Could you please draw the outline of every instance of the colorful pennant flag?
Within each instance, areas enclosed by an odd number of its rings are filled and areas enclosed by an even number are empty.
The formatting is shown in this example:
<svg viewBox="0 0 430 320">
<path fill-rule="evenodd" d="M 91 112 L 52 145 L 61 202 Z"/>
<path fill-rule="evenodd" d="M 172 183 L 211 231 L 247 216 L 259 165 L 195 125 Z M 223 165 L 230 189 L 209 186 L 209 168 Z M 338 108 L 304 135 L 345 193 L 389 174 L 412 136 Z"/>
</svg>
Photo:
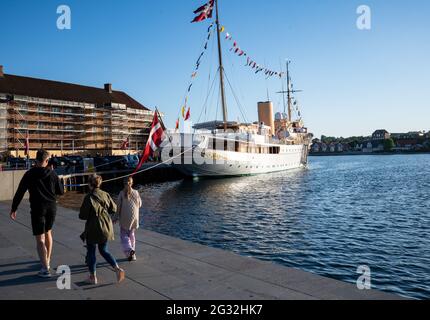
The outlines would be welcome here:
<svg viewBox="0 0 430 320">
<path fill-rule="evenodd" d="M 241 49 L 237 41 L 233 41 L 233 46 L 229 49 L 240 57 L 245 56 L 243 57 L 247 57 L 247 62 L 245 66 L 248 66 L 252 68 L 252 69 L 256 69 L 255 74 L 260 73 L 258 72 L 264 71 L 264 73 L 267 77 L 267 78 L 271 77 L 275 75 L 279 76 L 281 79 L 284 74 L 285 73 L 280 73 L 264 67 L 262 67 L 255 62 L 256 61 L 251 60 L 249 56 L 245 51 Z M 226 34 L 225 39 L 230 41 L 234 39 L 233 38 L 231 34 L 226 30 L 224 26 L 219 30 L 222 32 L 226 32 Z"/>
<path fill-rule="evenodd" d="M 192 22 L 192 23 L 199 22 L 203 21 L 209 18 L 212 18 L 212 16 L 214 5 L 214 0 L 210 0 L 209 2 L 204 5 L 203 5 L 194 11 L 194 14 L 198 14 L 194 19 Z"/>
<path fill-rule="evenodd" d="M 181 113 L 182 111 L 182 118 L 186 119 L 185 118 L 186 106 L 183 106 L 182 109 Z"/>
<path fill-rule="evenodd" d="M 188 121 L 191 117 L 191 110 L 189 106 L 185 119 L 185 121 Z"/>
</svg>

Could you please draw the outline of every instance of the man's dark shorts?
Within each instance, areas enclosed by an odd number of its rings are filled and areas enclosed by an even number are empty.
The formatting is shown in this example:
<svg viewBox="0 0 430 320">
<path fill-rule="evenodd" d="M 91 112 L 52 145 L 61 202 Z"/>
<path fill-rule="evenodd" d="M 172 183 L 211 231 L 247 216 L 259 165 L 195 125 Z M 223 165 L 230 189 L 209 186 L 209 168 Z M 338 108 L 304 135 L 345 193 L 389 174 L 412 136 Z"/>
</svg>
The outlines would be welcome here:
<svg viewBox="0 0 430 320">
<path fill-rule="evenodd" d="M 42 235 L 52 230 L 55 220 L 57 208 L 56 202 L 51 204 L 47 204 L 40 207 L 38 206 L 31 209 L 31 218 L 33 233 L 34 236 Z"/>
</svg>

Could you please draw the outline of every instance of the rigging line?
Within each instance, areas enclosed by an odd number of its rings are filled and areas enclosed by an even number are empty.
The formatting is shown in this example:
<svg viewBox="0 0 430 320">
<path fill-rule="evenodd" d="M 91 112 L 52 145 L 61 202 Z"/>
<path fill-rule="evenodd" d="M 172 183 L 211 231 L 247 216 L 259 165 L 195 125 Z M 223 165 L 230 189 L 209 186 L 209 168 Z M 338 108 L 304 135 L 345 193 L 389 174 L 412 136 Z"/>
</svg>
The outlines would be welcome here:
<svg viewBox="0 0 430 320">
<path fill-rule="evenodd" d="M 210 60 L 210 65 L 209 72 L 210 72 L 209 79 L 211 75 L 212 74 L 214 57 L 216 47 L 215 42 L 215 37 L 212 37 L 212 48 Z M 205 121 L 207 120 L 208 112 L 208 105 L 206 105 L 205 110 Z M 214 78 L 218 77 L 217 76 L 216 72 L 213 74 L 215 74 Z M 210 78 L 208 82 L 208 86 L 209 88 L 209 84 Z"/>
<path fill-rule="evenodd" d="M 208 117 L 211 113 L 210 114 L 210 109 L 213 109 L 214 99 L 214 97 L 216 93 L 216 84 L 218 83 L 219 79 L 219 77 L 217 73 L 216 76 L 214 78 L 210 96 L 207 103 L 205 110 L 206 110 L 205 117 L 205 121 L 207 121 Z M 208 111 L 209 108 L 209 113 Z"/>
<path fill-rule="evenodd" d="M 212 92 L 214 86 L 217 79 L 216 77 L 215 77 L 212 82 L 212 84 L 204 102 L 202 110 L 198 119 L 198 122 L 200 122 L 200 120 L 203 114 L 203 112 L 207 106 L 209 97 L 210 97 L 210 93 Z"/>
<path fill-rule="evenodd" d="M 267 97 L 267 101 L 270 101 L 269 90 L 268 84 L 268 80 L 270 77 L 271 76 L 267 76 L 266 78 L 265 76 L 265 82 Z M 264 64 L 266 65 L 266 61 L 267 62 L 265 58 L 264 60 Z"/>
<path fill-rule="evenodd" d="M 244 97 L 243 93 L 240 86 L 238 85 L 237 84 L 236 78 L 235 75 L 236 74 L 235 70 L 235 66 L 233 60 L 234 59 L 231 59 L 230 55 L 227 55 L 227 58 L 230 63 L 232 70 L 232 87 L 234 86 L 237 90 L 241 96 L 243 101 L 245 100 Z M 234 91 L 233 87 L 231 90 L 234 92 Z"/>
<path fill-rule="evenodd" d="M 211 55 L 209 61 L 210 61 L 209 66 L 208 78 L 207 91 L 207 95 L 204 103 L 202 107 L 202 110 L 198 119 L 197 123 L 199 123 L 204 113 L 206 119 L 207 116 L 208 100 L 215 82 L 215 78 L 213 82 L 211 82 L 212 78 L 213 58 L 214 53 L 215 49 L 214 40 L 215 42 L 215 37 L 212 37 Z M 217 76 L 213 77 L 216 78 L 216 77 Z"/>
<path fill-rule="evenodd" d="M 233 87 L 233 86 L 238 88 L 239 93 L 242 97 L 243 100 L 245 100 L 243 93 L 240 86 L 235 84 L 237 83 L 237 82 L 235 78 L 235 74 L 234 70 L 235 70 L 233 59 L 232 60 L 228 54 L 227 57 L 227 58 L 231 64 L 233 72 L 232 80 L 233 84 L 232 86 L 231 82 L 230 85 L 232 92 L 235 97 L 236 102 L 242 115 L 243 119 L 245 122 L 249 122 L 247 118 L 246 117 L 243 106 L 238 97 Z"/>
<path fill-rule="evenodd" d="M 228 77 L 226 76 L 228 83 L 232 92 L 234 98 L 238 106 L 240 112 L 242 116 L 244 121 L 247 122 L 248 122 L 246 117 L 245 114 L 244 109 L 239 100 L 236 94 Z"/>
<path fill-rule="evenodd" d="M 166 164 L 188 152 L 189 152 L 195 148 L 196 147 L 191 147 L 183 152 L 173 157 L 172 157 L 165 161 L 157 164 L 148 168 L 143 169 L 135 173 L 129 174 L 119 177 L 103 181 L 103 183 L 107 183 L 120 180 L 146 172 L 154 169 L 162 165 Z M 70 185 L 64 185 L 64 187 L 84 187 L 88 185 L 88 183 L 84 184 Z M 71 175 L 69 176 L 59 176 L 60 180 L 62 178 L 71 178 L 75 177 L 75 175 Z"/>
<path fill-rule="evenodd" d="M 240 101 L 245 101 L 245 97 L 243 93 L 243 91 L 240 85 L 237 85 L 238 82 L 235 75 L 236 74 L 235 69 L 235 65 L 234 63 L 235 59 L 233 59 L 232 60 L 231 55 L 227 55 L 227 60 L 228 58 L 231 64 L 233 73 L 232 74 L 232 82 L 233 86 L 237 88 L 237 92 L 238 91 L 240 95 L 242 100 Z"/>
<path fill-rule="evenodd" d="M 216 88 L 215 83 L 217 83 L 218 78 L 218 74 L 216 74 L 216 77 L 214 79 L 214 83 L 209 100 L 207 106 L 210 106 L 208 105 L 214 106 L 214 97 L 216 92 Z M 205 118 L 204 121 L 206 122 L 208 120 L 208 116 L 212 115 L 211 114 L 210 112 L 205 114 Z M 206 111 L 208 110 L 206 106 Z M 212 108 L 211 108 L 212 110 L 214 109 Z M 216 113 L 216 110 L 215 111 Z"/>
<path fill-rule="evenodd" d="M 201 86 L 201 92 L 200 97 L 204 97 L 204 96 L 209 94 L 209 92 L 211 84 L 211 73 L 212 63 L 212 59 L 210 59 L 209 62 L 209 71 L 207 88 L 206 89 L 204 85 Z M 204 106 L 203 104 L 202 110 L 200 114 L 198 122 L 199 122 L 204 111 Z M 206 47 L 205 53 L 209 52 L 208 47 Z M 195 82 L 195 78 L 193 82 L 194 84 Z M 206 42 L 209 43 L 209 41 Z M 215 38 L 214 36 L 213 38 Z"/>
<path fill-rule="evenodd" d="M 186 90 L 185 88 L 185 92 L 182 99 L 180 103 L 182 110 L 182 104 L 185 100 L 189 93 L 188 90 L 189 87 L 188 86 Z M 205 44 L 208 40 L 206 35 L 204 42 L 203 40 L 201 47 L 200 45 L 200 51 L 204 48 Z M 209 32 L 206 32 L 206 34 L 210 34 L 212 38 L 213 31 L 213 27 L 212 28 Z M 191 79 L 190 84 L 188 85 L 192 85 L 195 81 L 195 79 Z M 181 114 L 181 109 L 178 114 L 179 117 Z M 213 26 L 214 25 L 214 23 L 210 24 Z M 206 49 L 204 52 L 207 51 Z M 196 72 L 195 68 L 194 71 Z"/>
<path fill-rule="evenodd" d="M 231 85 L 230 81 L 227 75 L 226 74 L 226 78 L 229 85 L 232 91 L 232 93 L 235 99 L 240 111 L 245 122 L 249 122 L 245 114 L 244 109 L 239 100 Z"/>
<path fill-rule="evenodd" d="M 221 93 L 219 90 L 217 102 L 217 106 L 215 110 L 216 110 L 215 120 L 218 120 L 218 113 L 220 105 Z"/>
</svg>

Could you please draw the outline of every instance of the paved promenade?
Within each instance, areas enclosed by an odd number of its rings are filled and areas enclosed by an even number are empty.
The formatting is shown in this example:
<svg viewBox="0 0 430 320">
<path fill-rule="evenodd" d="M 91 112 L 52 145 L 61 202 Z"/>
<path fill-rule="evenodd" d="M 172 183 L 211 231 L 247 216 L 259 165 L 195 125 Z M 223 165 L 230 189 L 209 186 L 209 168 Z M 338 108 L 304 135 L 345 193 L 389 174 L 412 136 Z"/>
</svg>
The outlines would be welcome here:
<svg viewBox="0 0 430 320">
<path fill-rule="evenodd" d="M 232 253 L 195 244 L 152 232 L 139 230 L 137 234 L 138 247 L 137 252 L 139 260 L 131 264 L 123 258 L 118 240 L 110 244 L 111 251 L 119 260 L 127 273 L 126 282 L 116 285 L 114 274 L 104 262 L 98 268 L 100 286 L 88 286 L 83 283 L 87 277 L 87 269 L 84 263 L 85 250 L 79 236 L 84 227 L 84 222 L 78 220 L 78 213 L 70 209 L 59 208 L 54 236 L 55 240 L 52 266 L 69 265 L 72 271 L 72 290 L 57 290 L 56 278 L 45 280 L 35 277 L 40 268 L 37 257 L 34 239 L 31 232 L 28 201 L 23 201 L 18 212 L 18 222 L 12 222 L 9 217 L 10 202 L 0 202 L 0 299 L 41 299 L 46 300 L 69 299 L 128 299 L 151 300 L 155 299 L 194 300 L 253 300 L 280 299 L 284 300 L 343 299 L 399 299 L 398 296 L 376 291 L 360 291 L 353 285 L 311 274 L 306 272 L 236 255 Z"/>
</svg>

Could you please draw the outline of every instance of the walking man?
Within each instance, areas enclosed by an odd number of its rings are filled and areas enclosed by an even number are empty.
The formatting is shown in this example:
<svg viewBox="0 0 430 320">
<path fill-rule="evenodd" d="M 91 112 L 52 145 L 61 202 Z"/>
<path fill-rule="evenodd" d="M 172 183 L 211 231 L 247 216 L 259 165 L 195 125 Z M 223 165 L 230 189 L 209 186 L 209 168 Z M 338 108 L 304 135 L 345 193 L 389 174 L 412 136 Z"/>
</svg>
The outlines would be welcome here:
<svg viewBox="0 0 430 320">
<path fill-rule="evenodd" d="M 54 224 L 57 208 L 57 195 L 64 195 L 64 188 L 58 176 L 48 165 L 50 154 L 44 150 L 39 150 L 37 154 L 35 167 L 26 172 L 20 183 L 14 198 L 10 215 L 11 219 L 16 220 L 18 207 L 27 191 L 29 191 L 30 197 L 31 219 L 33 234 L 36 238 L 37 250 L 40 260 L 42 268 L 38 274 L 39 277 L 46 278 L 51 277 L 50 266 L 53 242 L 51 229 L 52 230 Z"/>
</svg>

